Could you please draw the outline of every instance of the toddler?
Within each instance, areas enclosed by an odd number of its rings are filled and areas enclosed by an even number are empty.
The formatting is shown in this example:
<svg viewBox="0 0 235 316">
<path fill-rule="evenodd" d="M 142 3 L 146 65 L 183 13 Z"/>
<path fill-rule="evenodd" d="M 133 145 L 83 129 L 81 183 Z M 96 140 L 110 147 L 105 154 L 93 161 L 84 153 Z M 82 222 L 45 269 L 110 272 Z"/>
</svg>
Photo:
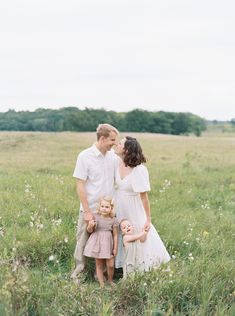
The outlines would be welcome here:
<svg viewBox="0 0 235 316">
<path fill-rule="evenodd" d="M 122 219 L 120 223 L 120 227 L 122 232 L 123 238 L 124 253 L 123 260 L 123 277 L 126 278 L 127 274 L 128 274 L 134 271 L 144 271 L 144 262 L 141 261 L 143 257 L 142 253 L 144 250 L 142 243 L 146 240 L 148 231 L 143 229 L 143 231 L 139 233 L 134 233 L 134 228 L 127 219 Z"/>
</svg>

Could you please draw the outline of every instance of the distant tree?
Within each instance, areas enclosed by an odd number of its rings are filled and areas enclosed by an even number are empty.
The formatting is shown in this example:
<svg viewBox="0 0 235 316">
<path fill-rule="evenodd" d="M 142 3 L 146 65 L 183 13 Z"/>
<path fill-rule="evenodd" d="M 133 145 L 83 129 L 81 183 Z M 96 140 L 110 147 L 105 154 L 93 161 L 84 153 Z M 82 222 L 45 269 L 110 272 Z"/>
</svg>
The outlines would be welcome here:
<svg viewBox="0 0 235 316">
<path fill-rule="evenodd" d="M 23 111 L 17 112 L 13 110 L 4 113 L 0 113 L 0 130 L 39 131 L 94 131 L 99 123 L 106 122 L 115 126 L 121 131 L 144 132 L 156 133 L 173 134 L 177 135 L 184 134 L 195 133 L 198 137 L 206 127 L 205 121 L 199 117 L 190 113 L 179 113 L 159 111 L 160 112 L 152 112 L 139 109 L 135 109 L 126 113 L 120 113 L 113 111 L 107 111 L 104 109 L 99 109 L 85 108 L 83 111 L 75 107 L 65 107 L 57 110 L 47 109 L 40 108 L 33 112 L 27 111 Z"/>
</svg>

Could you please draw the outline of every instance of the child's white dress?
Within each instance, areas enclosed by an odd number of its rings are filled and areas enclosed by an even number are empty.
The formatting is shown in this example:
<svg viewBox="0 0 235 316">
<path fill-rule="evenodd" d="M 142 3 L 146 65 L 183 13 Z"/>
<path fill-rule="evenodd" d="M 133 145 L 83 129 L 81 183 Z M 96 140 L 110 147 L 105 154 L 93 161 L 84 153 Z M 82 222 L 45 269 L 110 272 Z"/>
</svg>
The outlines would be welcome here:
<svg viewBox="0 0 235 316">
<path fill-rule="evenodd" d="M 145 265 L 141 258 L 142 258 L 141 250 L 142 248 L 140 244 L 141 243 L 138 239 L 137 241 L 130 242 L 126 243 L 126 244 L 123 249 L 123 278 L 127 278 L 125 277 L 132 272 L 137 271 L 144 271 L 145 269 Z"/>
</svg>

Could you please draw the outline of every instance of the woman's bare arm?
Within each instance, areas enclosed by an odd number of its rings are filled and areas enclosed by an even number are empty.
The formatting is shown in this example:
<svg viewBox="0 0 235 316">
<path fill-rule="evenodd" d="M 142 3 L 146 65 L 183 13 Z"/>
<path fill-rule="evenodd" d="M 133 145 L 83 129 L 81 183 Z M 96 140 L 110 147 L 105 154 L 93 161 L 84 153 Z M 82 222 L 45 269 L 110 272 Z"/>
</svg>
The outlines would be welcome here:
<svg viewBox="0 0 235 316">
<path fill-rule="evenodd" d="M 148 230 L 150 229 L 151 219 L 150 202 L 149 204 L 148 194 L 147 192 L 144 192 L 140 193 L 141 200 L 146 214 L 146 218 L 147 218 L 146 222 L 144 226 L 144 229 Z"/>
</svg>

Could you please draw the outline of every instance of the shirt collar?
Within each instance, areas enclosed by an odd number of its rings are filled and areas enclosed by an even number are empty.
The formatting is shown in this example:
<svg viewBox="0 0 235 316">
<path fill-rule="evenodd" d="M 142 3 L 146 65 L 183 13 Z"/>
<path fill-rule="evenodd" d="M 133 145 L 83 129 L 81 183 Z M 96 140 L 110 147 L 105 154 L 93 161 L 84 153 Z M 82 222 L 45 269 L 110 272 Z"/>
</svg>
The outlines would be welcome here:
<svg viewBox="0 0 235 316">
<path fill-rule="evenodd" d="M 93 144 L 92 148 L 95 155 L 97 158 L 99 155 L 103 156 L 103 155 L 99 150 L 95 144 Z"/>
</svg>

